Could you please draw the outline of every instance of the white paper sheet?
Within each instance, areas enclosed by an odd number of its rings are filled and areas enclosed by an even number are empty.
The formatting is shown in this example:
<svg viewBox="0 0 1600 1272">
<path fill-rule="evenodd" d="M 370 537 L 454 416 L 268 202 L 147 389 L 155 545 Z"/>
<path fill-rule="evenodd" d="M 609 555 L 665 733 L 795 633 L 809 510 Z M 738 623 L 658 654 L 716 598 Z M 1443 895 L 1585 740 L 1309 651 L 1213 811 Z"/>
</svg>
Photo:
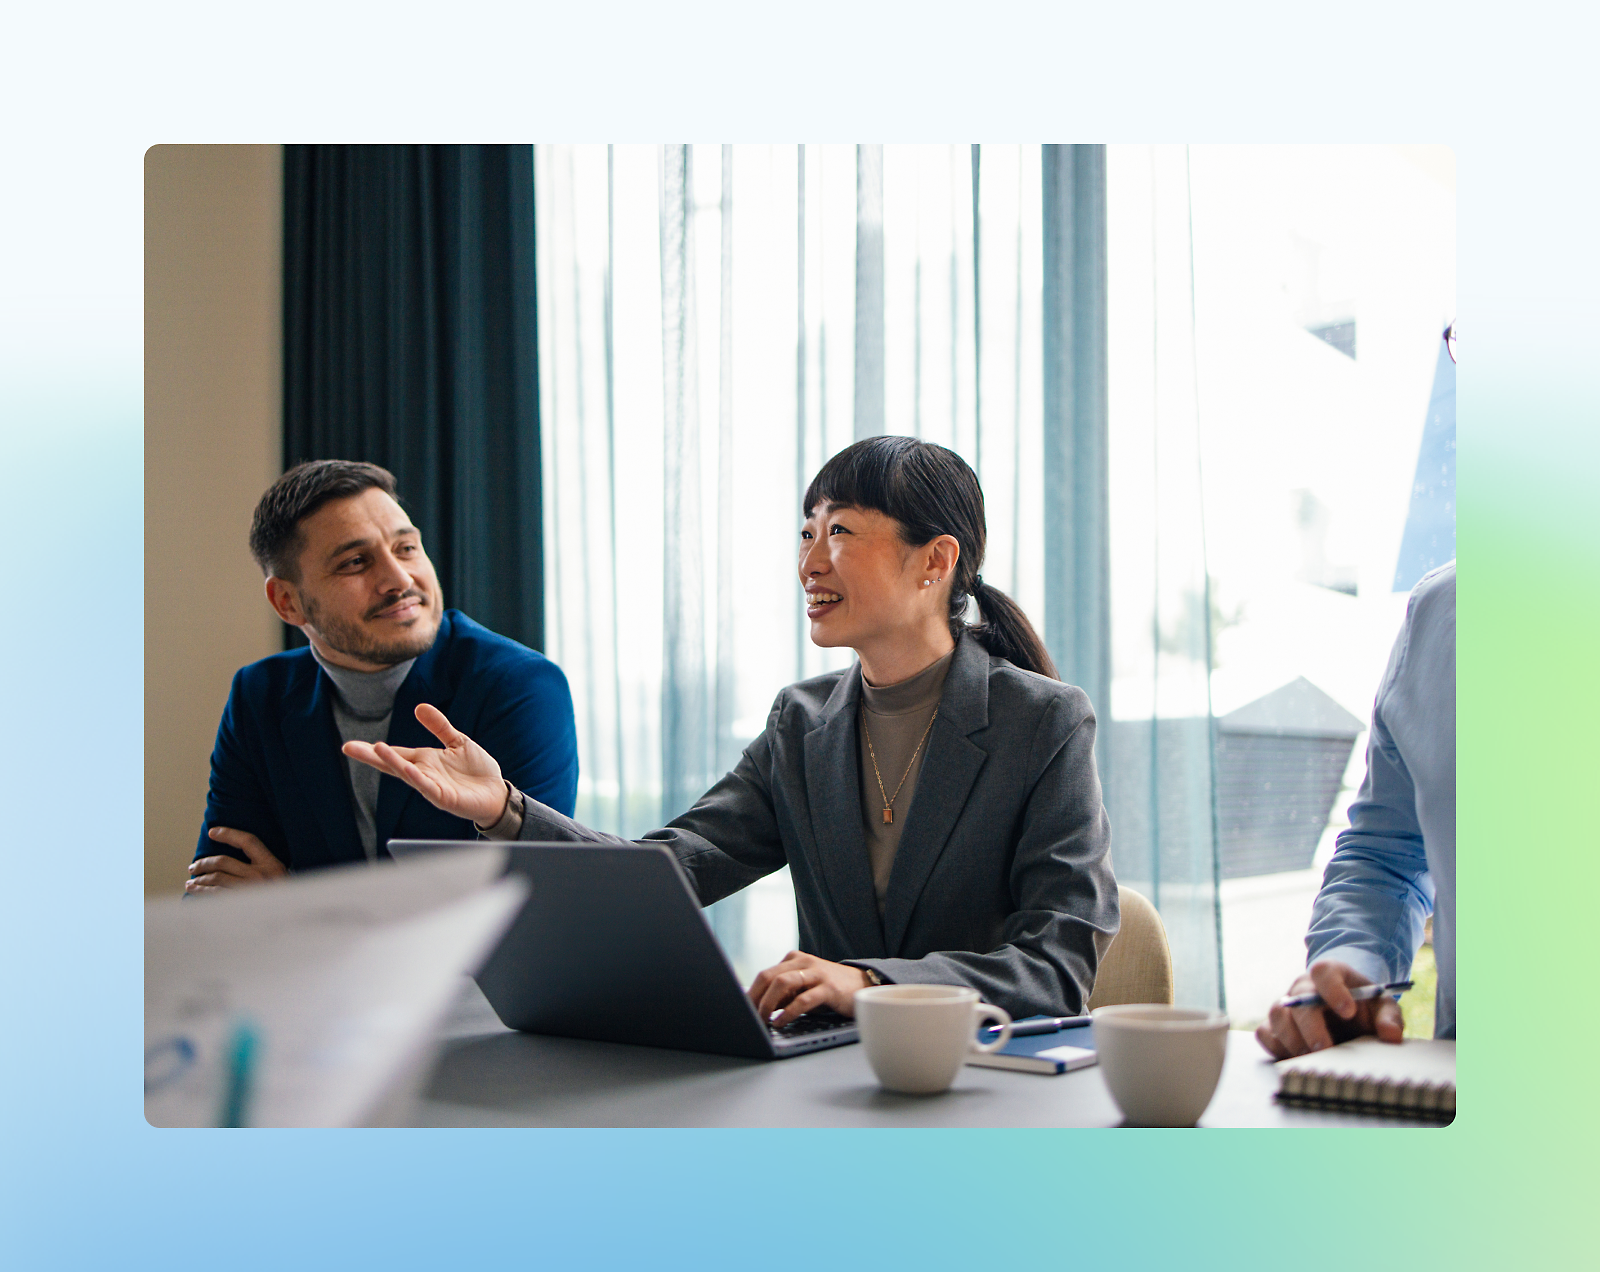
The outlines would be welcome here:
<svg viewBox="0 0 1600 1272">
<path fill-rule="evenodd" d="M 256 1040 L 244 1120 L 252 1126 L 353 1126 L 388 1120 L 404 1108 L 410 1087 L 427 1073 L 438 1026 L 460 990 L 462 975 L 476 969 L 518 911 L 527 891 L 523 880 L 498 878 L 506 856 L 499 846 L 483 846 L 396 863 L 352 866 L 228 893 L 150 902 L 146 908 L 146 1119 L 154 1126 L 216 1126 L 222 1117 L 231 1082 L 230 1045 L 242 1025 Z"/>
</svg>

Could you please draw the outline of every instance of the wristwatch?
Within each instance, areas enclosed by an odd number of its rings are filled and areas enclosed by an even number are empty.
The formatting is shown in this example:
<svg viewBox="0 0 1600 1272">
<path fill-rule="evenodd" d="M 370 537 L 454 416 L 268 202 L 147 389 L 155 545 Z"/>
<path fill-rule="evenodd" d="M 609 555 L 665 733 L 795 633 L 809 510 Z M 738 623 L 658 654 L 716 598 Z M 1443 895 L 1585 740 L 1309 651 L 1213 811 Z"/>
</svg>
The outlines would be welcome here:
<svg viewBox="0 0 1600 1272">
<path fill-rule="evenodd" d="M 887 983 L 880 973 L 868 966 L 854 965 L 863 973 L 868 982 L 868 987 L 879 986 Z"/>
</svg>

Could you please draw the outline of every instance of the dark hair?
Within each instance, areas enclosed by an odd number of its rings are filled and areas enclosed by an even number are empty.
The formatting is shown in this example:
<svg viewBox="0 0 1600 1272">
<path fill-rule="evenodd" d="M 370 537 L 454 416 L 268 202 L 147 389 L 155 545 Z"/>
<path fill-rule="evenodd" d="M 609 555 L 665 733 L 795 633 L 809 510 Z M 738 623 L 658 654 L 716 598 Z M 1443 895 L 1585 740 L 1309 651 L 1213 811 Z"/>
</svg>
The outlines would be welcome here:
<svg viewBox="0 0 1600 1272">
<path fill-rule="evenodd" d="M 943 535 L 953 536 L 961 546 L 949 597 L 949 622 L 952 635 L 958 638 L 965 629 L 992 654 L 1003 657 L 1022 669 L 1060 679 L 1052 659 L 1022 609 L 1003 592 L 983 582 L 979 573 L 986 549 L 986 524 L 983 494 L 974 471 L 958 454 L 942 446 L 906 436 L 873 436 L 850 445 L 827 461 L 810 484 L 803 500 L 807 518 L 820 502 L 874 510 L 895 519 L 903 542 L 917 547 Z M 969 628 L 964 620 L 968 597 L 976 599 L 983 622 Z"/>
<path fill-rule="evenodd" d="M 374 487 L 397 499 L 395 478 L 388 470 L 370 463 L 340 460 L 319 460 L 300 463 L 283 474 L 262 496 L 253 515 L 249 538 L 250 553 L 266 575 L 298 581 L 298 558 L 303 546 L 299 524 L 331 500 L 351 497 Z"/>
</svg>

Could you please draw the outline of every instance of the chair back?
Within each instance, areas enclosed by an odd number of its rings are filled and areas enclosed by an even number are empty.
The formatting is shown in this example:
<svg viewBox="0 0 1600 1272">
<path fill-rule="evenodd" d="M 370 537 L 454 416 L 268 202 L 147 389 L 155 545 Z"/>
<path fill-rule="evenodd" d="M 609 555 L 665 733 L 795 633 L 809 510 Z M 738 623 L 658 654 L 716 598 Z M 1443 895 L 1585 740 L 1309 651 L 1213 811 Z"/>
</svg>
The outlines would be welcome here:
<svg viewBox="0 0 1600 1272">
<path fill-rule="evenodd" d="M 1120 927 L 1101 961 L 1088 1008 L 1131 1003 L 1172 1004 L 1174 995 L 1171 954 L 1163 923 L 1158 912 L 1148 899 L 1130 888 L 1119 885 Z"/>
</svg>

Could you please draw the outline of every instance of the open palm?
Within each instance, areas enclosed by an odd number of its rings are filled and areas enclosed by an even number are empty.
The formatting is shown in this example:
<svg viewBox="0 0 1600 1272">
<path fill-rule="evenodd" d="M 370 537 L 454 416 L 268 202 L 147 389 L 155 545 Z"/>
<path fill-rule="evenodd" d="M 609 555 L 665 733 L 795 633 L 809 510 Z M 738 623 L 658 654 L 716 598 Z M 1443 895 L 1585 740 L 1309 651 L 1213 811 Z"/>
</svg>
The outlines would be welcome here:
<svg viewBox="0 0 1600 1272">
<path fill-rule="evenodd" d="M 346 742 L 342 753 L 408 783 L 439 809 L 489 827 L 503 815 L 508 793 L 497 761 L 473 740 L 453 727 L 441 711 L 428 704 L 420 704 L 415 710 L 417 720 L 444 744 L 444 749 L 393 747 L 386 743 Z"/>
</svg>

